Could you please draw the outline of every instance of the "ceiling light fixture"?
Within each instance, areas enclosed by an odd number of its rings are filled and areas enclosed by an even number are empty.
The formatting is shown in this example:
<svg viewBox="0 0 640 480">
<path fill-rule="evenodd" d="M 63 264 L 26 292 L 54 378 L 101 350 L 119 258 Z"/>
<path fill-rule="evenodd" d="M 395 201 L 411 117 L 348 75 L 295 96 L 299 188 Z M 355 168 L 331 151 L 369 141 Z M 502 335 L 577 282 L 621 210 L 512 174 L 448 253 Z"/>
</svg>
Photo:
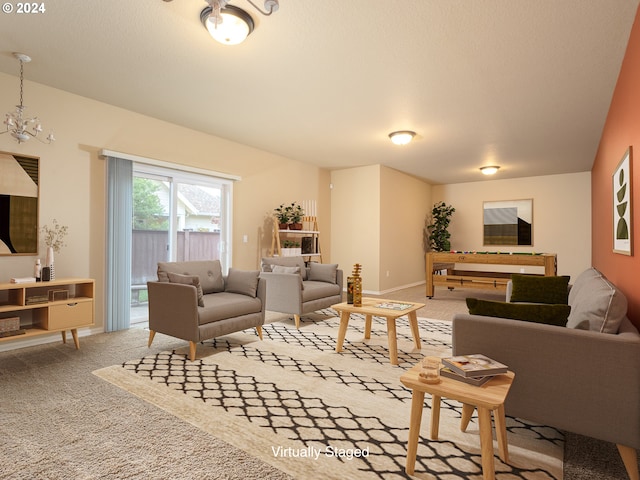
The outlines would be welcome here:
<svg viewBox="0 0 640 480">
<path fill-rule="evenodd" d="M 493 175 L 497 172 L 500 167 L 498 166 L 484 166 L 486 167 L 481 167 L 480 170 L 484 175 Z"/>
<path fill-rule="evenodd" d="M 201 21 L 212 37 L 220 43 L 227 45 L 235 45 L 243 42 L 254 29 L 255 25 L 251 16 L 244 10 L 238 7 L 232 5 L 228 5 L 229 0 L 206 0 L 209 6 L 204 8 L 200 15 Z M 279 9 L 279 0 L 265 0 L 264 5 L 265 11 L 263 11 L 255 4 L 251 0 L 247 0 L 252 6 L 267 17 Z"/>
<path fill-rule="evenodd" d="M 399 145 L 405 145 L 411 142 L 414 137 L 415 137 L 416 133 L 412 131 L 404 130 L 406 131 L 396 131 L 389 134 L 389 137 L 394 144 Z"/>
<path fill-rule="evenodd" d="M 30 62 L 31 58 L 24 54 L 13 52 L 14 57 L 20 61 L 20 103 L 16 107 L 15 112 L 6 113 L 5 118 L 6 131 L 0 133 L 9 133 L 20 143 L 26 142 L 32 137 L 37 139 L 43 143 L 52 143 L 55 139 L 51 132 L 43 141 L 38 135 L 43 129 L 37 117 L 29 118 L 22 118 L 26 108 L 23 104 L 24 63 Z"/>
</svg>

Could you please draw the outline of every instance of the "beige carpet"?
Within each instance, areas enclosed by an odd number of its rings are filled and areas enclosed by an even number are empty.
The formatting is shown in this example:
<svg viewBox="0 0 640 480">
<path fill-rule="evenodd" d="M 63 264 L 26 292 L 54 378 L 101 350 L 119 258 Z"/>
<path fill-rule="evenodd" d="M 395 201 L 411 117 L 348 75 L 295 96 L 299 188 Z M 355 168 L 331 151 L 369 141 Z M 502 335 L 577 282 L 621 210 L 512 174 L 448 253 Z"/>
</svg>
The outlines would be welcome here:
<svg viewBox="0 0 640 480">
<path fill-rule="evenodd" d="M 98 370 L 94 374 L 296 478 L 406 478 L 404 470 L 411 393 L 398 382 L 400 374 L 426 354 L 445 355 L 450 354 L 450 322 L 420 319 L 423 348 L 417 352 L 412 344 L 409 326 L 404 318 L 398 321 L 399 368 L 389 365 L 385 321 L 375 318 L 371 341 L 363 341 L 363 320 L 351 320 L 343 353 L 334 352 L 338 320 L 330 310 L 305 317 L 299 332 L 287 316 L 264 327 L 265 341 L 257 341 L 253 332 L 243 332 L 199 345 L 197 362 L 186 362 L 186 349 L 169 350 Z M 416 478 L 469 479 L 481 478 L 479 442 L 476 419 L 465 433 L 459 431 L 460 404 L 445 400 L 441 415 L 440 440 L 427 442 L 428 414 L 423 417 L 422 441 L 418 451 Z M 511 463 L 507 466 L 495 456 L 497 479 L 562 479 L 563 437 L 555 430 L 508 418 L 508 435 Z"/>
</svg>

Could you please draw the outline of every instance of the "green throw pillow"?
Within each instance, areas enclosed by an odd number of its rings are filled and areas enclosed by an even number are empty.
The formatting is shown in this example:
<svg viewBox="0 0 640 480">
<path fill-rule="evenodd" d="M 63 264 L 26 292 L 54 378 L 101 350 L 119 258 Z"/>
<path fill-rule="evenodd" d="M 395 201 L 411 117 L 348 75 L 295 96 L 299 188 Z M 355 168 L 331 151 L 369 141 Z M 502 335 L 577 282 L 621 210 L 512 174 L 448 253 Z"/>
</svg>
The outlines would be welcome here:
<svg viewBox="0 0 640 480">
<path fill-rule="evenodd" d="M 566 326 L 571 307 L 569 305 L 557 304 L 539 304 L 523 303 L 519 304 L 506 302 L 489 301 L 473 298 L 467 298 L 466 301 L 470 314 L 504 318 L 540 323 L 559 326 Z"/>
<path fill-rule="evenodd" d="M 568 304 L 568 288 L 569 276 L 548 276 L 526 275 L 513 274 L 511 279 L 513 287 L 510 302 L 523 302 L 553 304 Z"/>
</svg>

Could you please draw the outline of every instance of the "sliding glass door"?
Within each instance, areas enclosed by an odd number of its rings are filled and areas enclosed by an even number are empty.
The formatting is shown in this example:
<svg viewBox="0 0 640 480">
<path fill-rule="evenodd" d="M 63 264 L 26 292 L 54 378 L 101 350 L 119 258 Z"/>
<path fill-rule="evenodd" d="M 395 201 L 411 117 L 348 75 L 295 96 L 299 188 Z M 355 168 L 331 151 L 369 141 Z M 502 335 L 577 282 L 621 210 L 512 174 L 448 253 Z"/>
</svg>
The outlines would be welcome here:
<svg viewBox="0 0 640 480">
<path fill-rule="evenodd" d="M 131 324 L 147 322 L 147 295 L 146 282 L 156 280 L 157 262 L 170 261 L 220 260 L 225 273 L 230 265 L 230 250 L 231 182 L 219 178 L 140 164 L 133 164 L 133 207 L 131 285 Z"/>
</svg>

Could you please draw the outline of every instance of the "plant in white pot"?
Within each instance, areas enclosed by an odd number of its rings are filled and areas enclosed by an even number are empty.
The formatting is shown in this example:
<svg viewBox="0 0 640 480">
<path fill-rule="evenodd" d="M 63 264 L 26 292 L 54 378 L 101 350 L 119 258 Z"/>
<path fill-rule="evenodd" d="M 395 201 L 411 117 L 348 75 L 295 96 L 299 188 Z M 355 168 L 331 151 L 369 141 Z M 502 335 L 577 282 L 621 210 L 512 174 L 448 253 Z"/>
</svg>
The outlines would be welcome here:
<svg viewBox="0 0 640 480">
<path fill-rule="evenodd" d="M 68 227 L 59 224 L 56 219 L 53 219 L 51 227 L 44 225 L 41 229 L 44 242 L 47 247 L 47 252 L 43 268 L 49 268 L 49 280 L 55 280 L 54 257 L 54 252 L 58 253 L 63 246 L 66 246 L 64 239 L 68 232 Z"/>
<path fill-rule="evenodd" d="M 291 240 L 284 240 L 282 245 L 281 252 L 282 256 L 301 256 L 301 247 L 299 242 Z"/>
</svg>

